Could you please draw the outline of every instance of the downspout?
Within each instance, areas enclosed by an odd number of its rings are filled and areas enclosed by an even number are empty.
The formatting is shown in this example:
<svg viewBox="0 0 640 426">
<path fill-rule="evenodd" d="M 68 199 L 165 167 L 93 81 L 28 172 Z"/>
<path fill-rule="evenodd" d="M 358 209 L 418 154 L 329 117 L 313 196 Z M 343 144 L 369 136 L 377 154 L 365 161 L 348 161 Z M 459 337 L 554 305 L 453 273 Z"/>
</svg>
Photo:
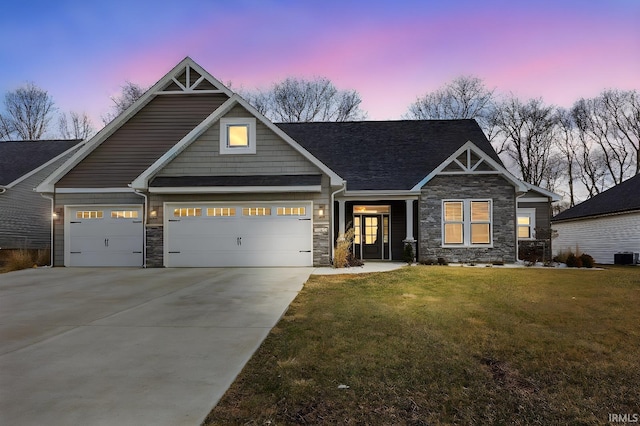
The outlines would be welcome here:
<svg viewBox="0 0 640 426">
<path fill-rule="evenodd" d="M 49 199 L 51 203 L 50 216 L 50 267 L 54 267 L 54 213 L 55 215 L 54 207 L 55 209 L 54 202 L 54 195 L 50 196 L 44 193 L 39 194 L 44 198 Z"/>
<path fill-rule="evenodd" d="M 138 190 L 134 189 L 134 192 L 138 195 L 144 198 L 143 217 L 143 263 L 142 267 L 147 268 L 146 258 L 147 252 L 146 254 L 147 232 L 146 226 L 147 224 L 147 220 L 148 200 L 148 196 L 142 192 Z"/>
<path fill-rule="evenodd" d="M 330 256 L 329 260 L 332 265 L 333 263 L 334 245 L 333 238 L 335 226 L 334 198 L 337 193 L 346 191 L 346 181 L 342 181 L 342 187 L 330 194 L 330 207 L 331 211 L 330 224 L 329 240 Z M 339 214 L 343 214 L 343 212 L 339 212 Z"/>
<path fill-rule="evenodd" d="M 6 187 L 5 187 L 1 185 L 0 186 L 0 194 L 2 194 L 6 192 Z"/>
</svg>

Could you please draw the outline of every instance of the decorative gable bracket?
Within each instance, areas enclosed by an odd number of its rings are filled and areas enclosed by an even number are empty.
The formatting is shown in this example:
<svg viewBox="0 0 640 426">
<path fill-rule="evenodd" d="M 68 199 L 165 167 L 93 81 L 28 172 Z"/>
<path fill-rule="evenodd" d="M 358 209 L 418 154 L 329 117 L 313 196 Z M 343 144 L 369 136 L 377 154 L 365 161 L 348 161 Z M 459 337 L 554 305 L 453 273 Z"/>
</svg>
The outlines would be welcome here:
<svg viewBox="0 0 640 426">
<path fill-rule="evenodd" d="M 450 175 L 473 174 L 482 175 L 493 174 L 501 175 L 513 185 L 519 193 L 524 193 L 528 191 L 526 184 L 514 176 L 501 165 L 480 149 L 473 142 L 468 141 L 424 178 L 413 187 L 411 191 L 420 191 L 422 187 L 434 177 L 438 175 Z"/>
<path fill-rule="evenodd" d="M 174 94 L 197 93 L 227 93 L 226 88 L 222 87 L 218 81 L 212 78 L 208 78 L 207 74 L 201 70 L 197 69 L 194 63 L 187 62 L 182 67 L 177 69 L 166 83 L 157 94 Z"/>
</svg>

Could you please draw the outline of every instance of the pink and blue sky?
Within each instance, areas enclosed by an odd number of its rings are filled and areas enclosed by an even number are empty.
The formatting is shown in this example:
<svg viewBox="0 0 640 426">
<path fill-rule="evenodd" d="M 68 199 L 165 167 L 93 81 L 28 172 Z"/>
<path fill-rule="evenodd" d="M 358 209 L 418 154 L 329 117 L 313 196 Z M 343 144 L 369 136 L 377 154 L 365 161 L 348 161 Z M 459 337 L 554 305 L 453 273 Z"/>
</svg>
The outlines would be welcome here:
<svg viewBox="0 0 640 426">
<path fill-rule="evenodd" d="M 4 2 L 0 19 L 0 94 L 31 81 L 50 92 L 60 111 L 86 111 L 100 128 L 100 116 L 109 111 L 112 97 L 126 80 L 149 87 L 187 55 L 224 83 L 231 82 L 234 89 L 264 88 L 288 76 L 307 77 L 322 76 L 330 78 L 338 88 L 358 90 L 370 120 L 400 119 L 415 98 L 440 87 L 460 74 L 481 77 L 487 86 L 505 94 L 511 92 L 522 98 L 542 97 L 546 103 L 569 107 L 578 98 L 595 96 L 606 88 L 640 89 L 640 0 L 478 1 L 474 0 L 422 1 L 297 1 L 257 0 L 103 1 L 71 0 Z"/>
</svg>

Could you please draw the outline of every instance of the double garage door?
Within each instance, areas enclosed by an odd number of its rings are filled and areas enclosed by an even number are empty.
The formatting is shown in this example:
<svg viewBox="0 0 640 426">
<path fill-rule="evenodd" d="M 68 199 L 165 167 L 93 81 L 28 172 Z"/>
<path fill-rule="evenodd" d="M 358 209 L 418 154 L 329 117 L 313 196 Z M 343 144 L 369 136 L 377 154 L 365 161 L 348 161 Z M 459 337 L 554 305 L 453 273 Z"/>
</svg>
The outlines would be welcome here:
<svg viewBox="0 0 640 426">
<path fill-rule="evenodd" d="M 167 203 L 164 208 L 164 265 L 168 267 L 313 266 L 312 244 L 312 203 L 307 201 L 271 203 L 260 202 L 250 203 Z M 142 266 L 144 262 L 143 246 L 144 242 L 143 208 L 135 205 L 91 206 L 68 206 L 65 215 L 65 266 Z"/>
<path fill-rule="evenodd" d="M 139 267 L 143 265 L 143 248 L 144 234 L 142 210 L 142 206 L 129 205 L 119 206 L 110 206 L 93 205 L 68 207 L 65 214 L 65 250 L 65 266 L 135 266 Z"/>
<path fill-rule="evenodd" d="M 312 202 L 267 202 L 244 203 L 166 203 L 164 210 L 164 262 L 167 267 L 280 266 L 313 266 L 312 246 Z"/>
</svg>

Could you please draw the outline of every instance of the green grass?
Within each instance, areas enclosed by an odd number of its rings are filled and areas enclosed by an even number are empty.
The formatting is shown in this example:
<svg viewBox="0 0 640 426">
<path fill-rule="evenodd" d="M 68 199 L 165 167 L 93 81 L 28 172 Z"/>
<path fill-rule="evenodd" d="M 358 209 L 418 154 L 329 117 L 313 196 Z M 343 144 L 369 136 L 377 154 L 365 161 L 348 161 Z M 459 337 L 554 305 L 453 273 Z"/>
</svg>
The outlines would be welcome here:
<svg viewBox="0 0 640 426">
<path fill-rule="evenodd" d="M 416 424 L 606 424 L 609 413 L 639 413 L 640 390 L 640 268 L 634 267 L 600 270 L 473 268 L 418 266 L 381 274 L 324 276 L 312 276 L 290 308 L 207 419 L 204 424 Z"/>
</svg>

